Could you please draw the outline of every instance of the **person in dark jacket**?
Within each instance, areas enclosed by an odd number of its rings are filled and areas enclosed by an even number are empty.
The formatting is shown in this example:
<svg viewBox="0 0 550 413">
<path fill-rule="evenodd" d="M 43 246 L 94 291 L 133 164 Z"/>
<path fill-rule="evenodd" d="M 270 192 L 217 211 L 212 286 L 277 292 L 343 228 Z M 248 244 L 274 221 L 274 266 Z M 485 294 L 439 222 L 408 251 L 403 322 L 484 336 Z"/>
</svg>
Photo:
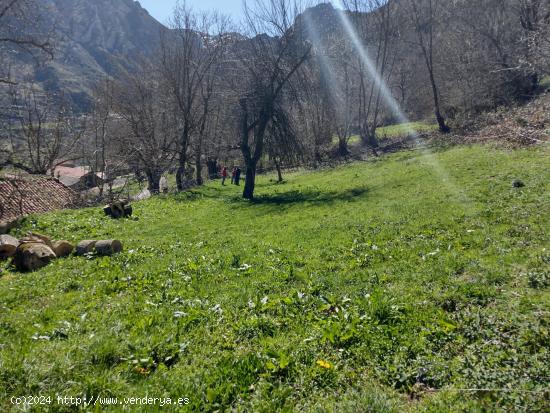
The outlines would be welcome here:
<svg viewBox="0 0 550 413">
<path fill-rule="evenodd" d="M 241 173 L 241 169 L 238 167 L 237 166 L 235 180 L 235 185 L 239 186 L 240 184 Z"/>
</svg>

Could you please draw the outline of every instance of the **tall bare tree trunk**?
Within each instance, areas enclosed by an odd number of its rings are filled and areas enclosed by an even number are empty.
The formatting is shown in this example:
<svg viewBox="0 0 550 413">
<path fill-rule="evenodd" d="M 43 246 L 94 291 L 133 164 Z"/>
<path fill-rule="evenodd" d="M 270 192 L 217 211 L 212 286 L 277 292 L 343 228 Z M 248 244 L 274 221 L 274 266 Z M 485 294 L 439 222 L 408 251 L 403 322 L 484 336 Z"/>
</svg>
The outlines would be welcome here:
<svg viewBox="0 0 550 413">
<path fill-rule="evenodd" d="M 178 167 L 176 175 L 176 183 L 178 191 L 182 191 L 185 190 L 185 176 L 187 160 L 187 151 L 189 139 L 189 129 L 187 123 L 183 129 L 180 141 L 179 154 L 178 163 Z"/>
<path fill-rule="evenodd" d="M 154 171 L 148 170 L 146 173 L 148 181 L 148 190 L 149 190 L 151 194 L 159 194 L 160 190 L 160 184 L 161 174 L 156 171 Z"/>
<path fill-rule="evenodd" d="M 218 176 L 218 164 L 217 159 L 216 159 L 211 158 L 207 160 L 208 177 L 212 180 L 217 178 Z"/>
<path fill-rule="evenodd" d="M 338 139 L 338 152 L 339 156 L 344 157 L 348 156 L 349 154 L 349 152 L 347 142 L 347 138 L 343 136 L 339 136 Z"/>
<path fill-rule="evenodd" d="M 421 10 L 422 4 L 415 0 L 410 0 L 412 8 L 412 14 L 419 43 L 426 65 L 429 75 L 434 101 L 434 110 L 439 129 L 443 133 L 450 133 L 450 128 L 446 124 L 440 110 L 439 93 L 436 82 L 434 72 L 434 61 L 433 57 L 434 47 L 433 43 L 434 39 L 434 26 L 436 22 L 435 10 L 438 0 L 428 0 L 427 5 L 428 20 L 426 24 L 421 18 Z M 427 39 L 424 38 L 424 34 L 427 30 Z"/>
<path fill-rule="evenodd" d="M 283 182 L 282 169 L 281 162 L 279 158 L 275 157 L 275 160 L 274 160 L 278 176 L 278 181 L 279 183 Z"/>
<path fill-rule="evenodd" d="M 244 189 L 243 194 L 243 198 L 247 199 L 252 200 L 254 196 L 255 182 L 256 170 L 257 164 L 252 162 L 246 166 L 246 176 Z"/>
<path fill-rule="evenodd" d="M 197 147 L 196 152 L 195 165 L 196 163 L 196 181 L 197 185 L 202 185 L 204 181 L 203 182 L 202 173 L 202 159 L 201 161 L 202 155 L 202 146 L 200 143 Z"/>
<path fill-rule="evenodd" d="M 446 123 L 444 118 L 441 113 L 437 86 L 435 82 L 434 76 L 432 70 L 430 70 L 430 78 L 432 89 L 434 100 L 434 105 L 436 120 L 437 120 L 440 132 L 445 133 L 449 133 L 450 129 Z"/>
<path fill-rule="evenodd" d="M 439 92 L 437 89 L 437 85 L 435 81 L 435 77 L 434 75 L 432 63 L 428 63 L 428 70 L 430 73 L 430 82 L 432 85 L 432 91 L 434 98 L 434 104 L 435 116 L 437 123 L 439 127 L 439 131 L 443 133 L 449 133 L 452 129 L 445 123 L 445 119 L 441 113 L 439 102 Z"/>
<path fill-rule="evenodd" d="M 186 171 L 185 165 L 185 161 L 182 161 L 181 156 L 179 160 L 179 165 L 176 174 L 176 183 L 178 191 L 183 191 L 185 186 L 184 184 L 185 178 L 185 169 Z"/>
</svg>

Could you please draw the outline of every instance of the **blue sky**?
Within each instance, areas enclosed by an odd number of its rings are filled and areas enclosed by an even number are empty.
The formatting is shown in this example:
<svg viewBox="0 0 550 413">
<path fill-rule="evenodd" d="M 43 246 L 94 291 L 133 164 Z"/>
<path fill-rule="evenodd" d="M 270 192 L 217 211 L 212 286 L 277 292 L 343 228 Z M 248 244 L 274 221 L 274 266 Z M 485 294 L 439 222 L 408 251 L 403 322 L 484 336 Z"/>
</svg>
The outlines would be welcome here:
<svg viewBox="0 0 550 413">
<path fill-rule="evenodd" d="M 195 10 L 199 11 L 212 10 L 216 10 L 231 17 L 236 22 L 240 21 L 242 16 L 242 0 L 187 0 L 187 3 Z M 165 23 L 171 15 L 177 0 L 139 0 L 142 7 L 148 10 L 150 14 L 162 23 Z"/>
</svg>

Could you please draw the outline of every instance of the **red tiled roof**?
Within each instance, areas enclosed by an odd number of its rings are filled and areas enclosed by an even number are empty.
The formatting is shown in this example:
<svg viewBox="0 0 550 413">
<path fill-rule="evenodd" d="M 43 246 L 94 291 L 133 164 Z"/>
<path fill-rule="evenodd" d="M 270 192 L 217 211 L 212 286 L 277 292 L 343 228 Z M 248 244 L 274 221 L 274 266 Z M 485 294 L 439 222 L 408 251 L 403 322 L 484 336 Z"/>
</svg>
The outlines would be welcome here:
<svg viewBox="0 0 550 413">
<path fill-rule="evenodd" d="M 39 176 L 33 176 L 26 178 L 0 178 L 0 221 L 10 222 L 22 216 L 37 213 L 41 213 L 68 208 L 74 205 L 76 196 L 75 192 L 61 183 L 57 180 L 52 178 Z"/>
</svg>

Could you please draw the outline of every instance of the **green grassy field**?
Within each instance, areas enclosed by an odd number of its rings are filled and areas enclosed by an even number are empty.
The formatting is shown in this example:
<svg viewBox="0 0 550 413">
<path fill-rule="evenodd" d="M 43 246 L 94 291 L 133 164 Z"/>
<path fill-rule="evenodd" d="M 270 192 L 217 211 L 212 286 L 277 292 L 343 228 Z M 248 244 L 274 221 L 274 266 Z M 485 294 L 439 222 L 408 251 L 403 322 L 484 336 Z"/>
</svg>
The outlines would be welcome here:
<svg viewBox="0 0 550 413">
<path fill-rule="evenodd" d="M 437 130 L 437 125 L 427 122 L 419 121 L 417 122 L 412 122 L 381 127 L 377 128 L 376 132 L 378 139 L 383 140 L 387 138 L 394 138 L 405 137 L 410 134 L 412 130 L 413 130 L 419 133 Z M 359 135 L 354 135 L 350 137 L 348 144 L 353 145 L 360 143 L 361 139 Z M 338 138 L 336 136 L 333 143 L 338 144 Z"/>
<path fill-rule="evenodd" d="M 548 408 L 549 384 L 550 147 L 507 152 L 476 146 L 456 148 L 431 155 L 417 151 L 403 152 L 371 162 L 351 164 L 330 170 L 285 175 L 287 183 L 278 185 L 261 176 L 255 203 L 241 200 L 238 188 L 214 183 L 187 194 L 154 198 L 134 205 L 136 220 L 111 221 L 99 208 L 56 213 L 28 219 L 19 234 L 30 229 L 73 241 L 92 238 L 120 238 L 126 251 L 112 258 L 72 258 L 58 260 L 39 272 L 24 275 L 9 271 L 0 276 L 0 411 L 16 410 L 9 397 L 27 395 L 126 397 L 189 397 L 189 406 L 148 407 L 147 411 L 168 411 L 435 412 L 543 411 Z M 514 178 L 524 180 L 525 188 L 511 188 Z M 53 403 L 50 411 L 75 411 Z M 122 405 L 109 410 L 122 412 Z"/>
<path fill-rule="evenodd" d="M 392 125 L 383 127 L 377 129 L 377 136 L 381 139 L 388 137 L 404 137 L 411 134 L 411 129 L 419 133 L 426 132 L 430 132 L 438 129 L 438 125 L 421 121 L 417 122 L 413 122 L 401 124 Z"/>
</svg>

